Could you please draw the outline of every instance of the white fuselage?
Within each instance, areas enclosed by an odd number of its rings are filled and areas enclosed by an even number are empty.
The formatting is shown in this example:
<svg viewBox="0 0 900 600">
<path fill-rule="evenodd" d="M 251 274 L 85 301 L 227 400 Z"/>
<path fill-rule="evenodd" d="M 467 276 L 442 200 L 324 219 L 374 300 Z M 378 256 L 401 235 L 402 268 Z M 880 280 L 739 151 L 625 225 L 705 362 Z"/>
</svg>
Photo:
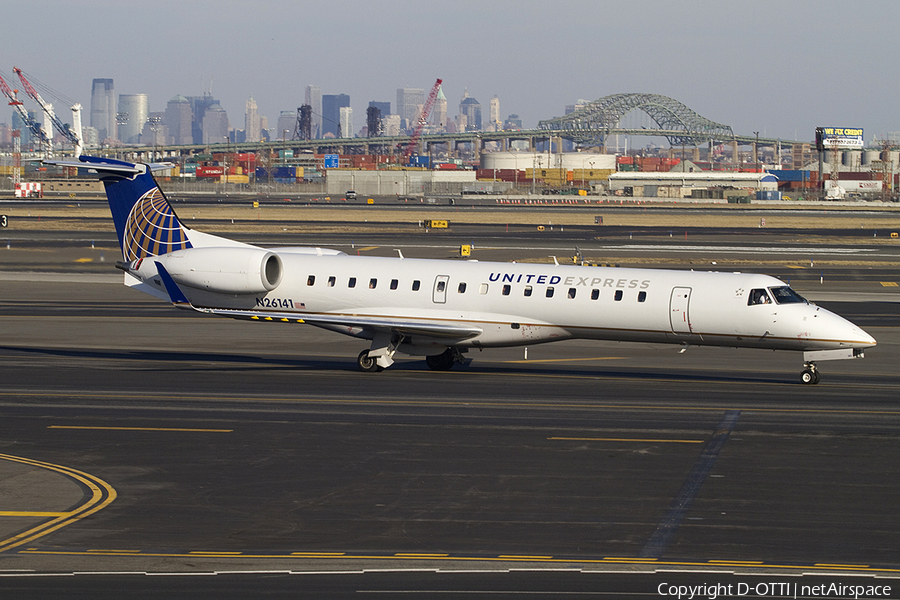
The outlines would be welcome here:
<svg viewBox="0 0 900 600">
<path fill-rule="evenodd" d="M 258 294 L 224 294 L 189 288 L 183 290 L 194 307 L 252 311 L 299 319 L 349 335 L 370 339 L 374 336 L 366 327 L 316 322 L 316 316 L 353 319 L 398 320 L 410 324 L 441 324 L 478 329 L 480 334 L 461 337 L 409 335 L 399 350 L 409 354 L 432 354 L 451 345 L 459 348 L 515 346 L 575 338 L 763 348 L 801 351 L 869 347 L 876 341 L 856 325 L 820 307 L 799 300 L 777 304 L 771 291 L 769 304 L 750 304 L 751 291 L 787 288 L 782 281 L 767 275 L 663 270 L 352 256 L 344 254 L 318 255 L 276 249 L 283 263 L 284 275 L 276 289 Z"/>
</svg>

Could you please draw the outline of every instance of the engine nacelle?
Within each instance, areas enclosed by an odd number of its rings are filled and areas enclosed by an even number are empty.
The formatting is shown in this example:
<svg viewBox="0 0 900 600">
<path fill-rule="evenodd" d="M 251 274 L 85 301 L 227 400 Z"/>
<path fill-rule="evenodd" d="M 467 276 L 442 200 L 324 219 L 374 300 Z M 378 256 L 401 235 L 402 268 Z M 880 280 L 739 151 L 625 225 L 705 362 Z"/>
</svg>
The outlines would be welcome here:
<svg viewBox="0 0 900 600">
<path fill-rule="evenodd" d="M 180 250 L 152 259 L 162 264 L 177 284 L 208 291 L 231 294 L 256 294 L 271 291 L 279 285 L 283 276 L 283 263 L 278 255 L 265 249 L 236 247 L 204 247 Z"/>
</svg>

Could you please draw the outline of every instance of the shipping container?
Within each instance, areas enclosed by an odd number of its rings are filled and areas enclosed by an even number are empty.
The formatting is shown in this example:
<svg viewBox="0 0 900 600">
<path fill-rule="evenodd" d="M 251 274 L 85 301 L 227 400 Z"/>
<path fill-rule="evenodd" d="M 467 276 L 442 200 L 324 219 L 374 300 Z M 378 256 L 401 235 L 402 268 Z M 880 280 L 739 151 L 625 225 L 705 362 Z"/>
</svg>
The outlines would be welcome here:
<svg viewBox="0 0 900 600">
<path fill-rule="evenodd" d="M 218 166 L 198 166 L 196 170 L 196 176 L 199 178 L 213 178 L 222 177 L 224 174 L 224 167 Z"/>
<path fill-rule="evenodd" d="M 279 179 L 296 179 L 296 167 L 290 166 L 276 166 L 272 171 L 272 177 Z"/>
</svg>

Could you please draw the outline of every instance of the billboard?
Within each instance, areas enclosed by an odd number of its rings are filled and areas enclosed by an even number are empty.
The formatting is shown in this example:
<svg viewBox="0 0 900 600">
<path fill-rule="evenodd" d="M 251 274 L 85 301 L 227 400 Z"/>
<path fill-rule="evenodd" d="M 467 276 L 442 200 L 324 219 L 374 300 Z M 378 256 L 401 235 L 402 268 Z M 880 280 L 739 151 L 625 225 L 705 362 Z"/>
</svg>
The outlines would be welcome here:
<svg viewBox="0 0 900 600">
<path fill-rule="evenodd" d="M 822 127 L 822 145 L 827 148 L 841 147 L 842 148 L 864 148 L 864 143 L 863 128 L 846 128 Z"/>
</svg>

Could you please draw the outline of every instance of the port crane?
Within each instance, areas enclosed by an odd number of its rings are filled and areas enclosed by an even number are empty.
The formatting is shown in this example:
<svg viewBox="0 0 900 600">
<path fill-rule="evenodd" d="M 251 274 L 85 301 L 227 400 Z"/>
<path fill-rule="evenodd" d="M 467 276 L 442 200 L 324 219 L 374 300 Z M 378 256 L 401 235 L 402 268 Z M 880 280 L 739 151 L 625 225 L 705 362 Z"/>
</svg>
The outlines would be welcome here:
<svg viewBox="0 0 900 600">
<path fill-rule="evenodd" d="M 14 67 L 13 70 L 18 76 L 26 92 L 42 109 L 58 131 L 73 145 L 74 154 L 76 158 L 83 153 L 83 143 L 81 121 L 81 113 L 82 107 L 80 103 L 75 103 L 70 107 L 73 114 L 73 126 L 71 127 L 63 122 L 55 115 L 52 105 L 46 103 L 40 95 L 26 78 L 21 69 Z"/>
<path fill-rule="evenodd" d="M 1 75 L 0 78 L 0 89 L 9 100 L 9 105 L 14 107 L 25 124 L 42 147 L 46 145 L 49 149 L 49 138 L 41 125 L 30 116 L 20 100 L 18 100 L 17 95 L 18 90 L 14 90 L 10 88 Z"/>
<path fill-rule="evenodd" d="M 406 164 L 413 150 L 416 146 L 435 102 L 442 83 L 442 79 L 438 78 L 433 86 L 420 114 L 416 128 L 407 145 L 403 155 L 403 163 Z"/>
</svg>

